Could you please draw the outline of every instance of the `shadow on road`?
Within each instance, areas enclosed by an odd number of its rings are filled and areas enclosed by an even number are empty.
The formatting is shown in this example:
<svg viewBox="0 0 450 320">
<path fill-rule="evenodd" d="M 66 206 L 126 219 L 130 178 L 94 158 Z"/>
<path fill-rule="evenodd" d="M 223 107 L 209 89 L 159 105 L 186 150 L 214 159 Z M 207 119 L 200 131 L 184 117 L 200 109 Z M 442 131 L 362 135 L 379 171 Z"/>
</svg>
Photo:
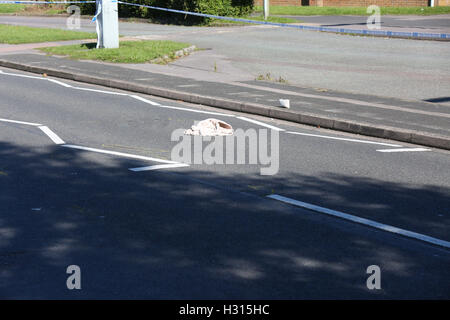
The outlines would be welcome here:
<svg viewBox="0 0 450 320">
<path fill-rule="evenodd" d="M 250 194 L 217 188 L 207 184 L 224 185 L 223 177 L 209 173 L 205 183 L 201 182 L 205 172 L 194 171 L 134 173 L 127 170 L 132 163 L 122 159 L 110 159 L 56 146 L 26 148 L 6 142 L 0 142 L 0 298 L 87 298 L 218 299 L 385 298 L 450 297 L 446 284 L 449 258 L 442 251 L 360 227 L 320 216 Z M 322 184 L 336 183 L 334 188 L 344 190 L 347 184 L 356 184 L 360 192 L 373 192 L 374 188 L 386 187 L 380 182 L 347 177 L 336 177 L 326 181 L 297 175 L 284 182 L 288 188 L 300 185 L 306 193 L 320 190 Z M 366 268 L 373 264 L 380 265 L 383 272 L 382 291 L 369 291 L 366 287 Z M 82 271 L 82 290 L 72 292 L 66 288 L 66 267 L 72 264 L 79 265 Z M 446 196 L 435 190 L 409 190 L 397 186 L 391 191 L 405 195 L 405 200 L 427 194 L 431 197 Z M 237 175 L 229 179 L 236 181 L 245 178 Z"/>
</svg>

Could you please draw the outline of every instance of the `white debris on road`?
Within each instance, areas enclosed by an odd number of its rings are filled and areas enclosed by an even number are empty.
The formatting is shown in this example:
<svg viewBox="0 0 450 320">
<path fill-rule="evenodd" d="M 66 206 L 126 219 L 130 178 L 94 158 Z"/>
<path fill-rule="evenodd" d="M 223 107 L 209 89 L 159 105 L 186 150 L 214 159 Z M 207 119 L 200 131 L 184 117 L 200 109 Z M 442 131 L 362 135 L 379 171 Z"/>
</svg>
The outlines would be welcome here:
<svg viewBox="0 0 450 320">
<path fill-rule="evenodd" d="M 189 129 L 185 130 L 184 134 L 189 135 L 215 136 L 233 135 L 233 129 L 231 125 L 223 121 L 211 118 L 201 121 L 194 125 Z"/>
</svg>

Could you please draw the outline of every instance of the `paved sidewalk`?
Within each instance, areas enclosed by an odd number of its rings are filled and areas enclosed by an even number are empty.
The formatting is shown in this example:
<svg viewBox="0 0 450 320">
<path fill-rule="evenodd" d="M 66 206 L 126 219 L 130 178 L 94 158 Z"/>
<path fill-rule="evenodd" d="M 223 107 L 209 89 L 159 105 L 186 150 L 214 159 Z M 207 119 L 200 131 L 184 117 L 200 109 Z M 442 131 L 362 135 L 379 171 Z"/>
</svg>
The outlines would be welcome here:
<svg viewBox="0 0 450 320">
<path fill-rule="evenodd" d="M 260 115 L 343 131 L 413 143 L 450 150 L 450 107 L 440 103 L 413 101 L 319 90 L 264 81 L 237 81 L 227 82 L 207 81 L 134 69 L 125 65 L 116 65 L 94 62 L 84 62 L 30 53 L 0 55 L 0 65 L 38 73 L 46 73 L 51 76 L 64 78 L 175 99 Z M 290 99 L 291 109 L 285 109 L 280 106 L 279 99 Z"/>
</svg>

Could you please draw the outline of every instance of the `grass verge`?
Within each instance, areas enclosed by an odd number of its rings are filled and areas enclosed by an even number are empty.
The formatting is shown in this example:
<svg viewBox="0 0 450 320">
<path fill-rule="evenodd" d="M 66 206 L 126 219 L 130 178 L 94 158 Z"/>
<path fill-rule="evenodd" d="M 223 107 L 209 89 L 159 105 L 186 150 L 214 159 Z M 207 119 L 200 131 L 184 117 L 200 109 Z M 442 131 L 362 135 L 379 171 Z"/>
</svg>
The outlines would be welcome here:
<svg viewBox="0 0 450 320">
<path fill-rule="evenodd" d="M 95 60 L 118 63 L 143 63 L 152 61 L 157 59 L 161 59 L 159 63 L 163 63 L 168 60 L 175 59 L 175 52 L 186 48 L 190 46 L 190 44 L 170 41 L 147 41 L 124 41 L 120 43 L 120 48 L 114 49 L 96 49 L 96 43 L 89 43 L 78 45 L 74 45 L 40 48 L 40 50 L 48 54 L 66 56 L 72 59 Z"/>
<path fill-rule="evenodd" d="M 367 7 L 321 7 L 299 6 L 270 6 L 270 15 L 297 15 L 301 16 L 320 15 L 360 15 L 364 16 L 369 15 L 366 11 Z M 450 13 L 450 7 L 380 7 L 381 15 L 425 15 L 446 14 Z M 257 5 L 254 10 L 259 13 L 263 11 L 263 7 Z"/>
<path fill-rule="evenodd" d="M 12 44 L 33 43 L 56 41 L 72 40 L 91 39 L 96 38 L 96 33 L 91 33 L 74 31 L 57 29 L 37 28 L 23 26 L 1 25 L 0 23 L 0 43 Z"/>
<path fill-rule="evenodd" d="M 42 15 L 49 16 L 47 15 L 67 14 L 66 5 L 62 4 L 55 4 L 35 5 L 13 4 L 0 4 L 0 14 L 9 15 Z"/>
<path fill-rule="evenodd" d="M 22 4 L 0 4 L 0 14 L 6 14 L 17 13 L 21 12 L 25 10 L 26 6 Z"/>
</svg>

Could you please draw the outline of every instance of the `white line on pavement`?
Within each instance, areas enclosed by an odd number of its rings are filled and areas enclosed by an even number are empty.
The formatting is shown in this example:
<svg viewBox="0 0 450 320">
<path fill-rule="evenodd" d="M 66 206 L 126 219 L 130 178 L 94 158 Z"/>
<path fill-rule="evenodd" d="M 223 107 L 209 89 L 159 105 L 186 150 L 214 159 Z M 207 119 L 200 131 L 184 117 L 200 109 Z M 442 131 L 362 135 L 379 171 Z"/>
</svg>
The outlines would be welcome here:
<svg viewBox="0 0 450 320">
<path fill-rule="evenodd" d="M 192 112 L 197 113 L 209 114 L 218 116 L 229 117 L 235 117 L 235 115 L 222 113 L 213 112 L 200 110 L 189 109 L 181 107 L 167 106 L 161 106 L 159 107 L 165 108 L 179 110 Z"/>
<path fill-rule="evenodd" d="M 65 144 L 65 143 L 62 139 L 46 126 L 39 126 L 39 129 L 43 131 L 55 144 Z"/>
<path fill-rule="evenodd" d="M 187 108 L 170 106 L 165 106 L 147 99 L 141 97 L 136 95 L 130 95 L 130 97 L 134 98 L 148 104 L 162 108 L 172 109 L 186 111 L 197 113 L 201 113 L 228 117 L 235 117 L 234 115 L 221 113 L 207 111 L 191 109 Z"/>
<path fill-rule="evenodd" d="M 160 104 L 144 98 L 136 95 L 128 95 L 133 98 L 141 101 L 148 104 L 155 106 L 160 106 Z"/>
<path fill-rule="evenodd" d="M 388 225 L 384 224 L 371 220 L 363 218 L 337 211 L 326 208 L 303 202 L 282 196 L 275 194 L 267 195 L 266 197 L 286 203 L 307 209 L 313 211 L 325 214 L 371 227 L 388 232 L 411 238 L 432 244 L 444 247 L 446 248 L 450 248 L 450 242 L 414 232 Z"/>
<path fill-rule="evenodd" d="M 89 91 L 101 93 L 116 95 L 124 96 L 128 96 L 128 94 L 116 92 L 111 91 L 107 91 L 95 89 L 87 88 L 77 87 L 73 87 L 73 89 L 81 90 L 85 91 Z"/>
<path fill-rule="evenodd" d="M 107 154 L 124 157 L 137 159 L 157 162 L 171 164 L 178 164 L 178 162 L 160 159 L 149 157 L 131 154 L 112 151 L 81 146 L 64 144 L 63 147 L 71 148 L 76 149 L 94 152 L 105 154 Z"/>
<path fill-rule="evenodd" d="M 129 168 L 130 171 L 138 172 L 143 171 L 150 171 L 155 170 L 173 168 L 186 167 L 190 166 L 188 164 L 180 163 L 178 164 L 173 164 L 157 165 L 142 167 L 133 168 Z"/>
<path fill-rule="evenodd" d="M 4 72 L 0 70 L 0 74 L 8 75 L 13 76 L 21 77 L 25 78 L 29 78 L 41 80 L 48 80 L 48 79 L 41 76 L 41 77 L 25 75 L 21 74 L 16 74 L 12 73 Z"/>
<path fill-rule="evenodd" d="M 273 126 L 269 125 L 265 123 L 251 119 L 244 117 L 240 116 L 236 118 L 243 120 L 244 121 L 245 121 L 260 125 L 261 126 L 263 126 L 269 128 L 273 130 L 280 131 L 284 131 L 286 130 Z"/>
<path fill-rule="evenodd" d="M 13 120 L 7 119 L 0 119 L 1 122 L 6 122 L 20 124 L 34 126 L 41 126 L 41 124 L 26 122 Z"/>
<path fill-rule="evenodd" d="M 380 149 L 375 151 L 387 153 L 394 152 L 416 152 L 431 151 L 431 149 L 423 148 L 403 148 L 399 149 Z"/>
<path fill-rule="evenodd" d="M 74 87 L 70 85 L 55 79 L 46 79 L 49 81 L 60 85 L 68 88 Z"/>
<path fill-rule="evenodd" d="M 346 138 L 341 138 L 337 137 L 327 136 L 312 134 L 302 133 L 289 131 L 288 133 L 298 135 L 308 136 L 315 137 L 331 139 L 338 140 L 354 142 L 370 144 L 374 144 L 387 146 L 396 147 L 401 147 L 401 145 L 390 144 L 386 143 L 374 142 L 375 141 L 362 140 Z"/>
</svg>

